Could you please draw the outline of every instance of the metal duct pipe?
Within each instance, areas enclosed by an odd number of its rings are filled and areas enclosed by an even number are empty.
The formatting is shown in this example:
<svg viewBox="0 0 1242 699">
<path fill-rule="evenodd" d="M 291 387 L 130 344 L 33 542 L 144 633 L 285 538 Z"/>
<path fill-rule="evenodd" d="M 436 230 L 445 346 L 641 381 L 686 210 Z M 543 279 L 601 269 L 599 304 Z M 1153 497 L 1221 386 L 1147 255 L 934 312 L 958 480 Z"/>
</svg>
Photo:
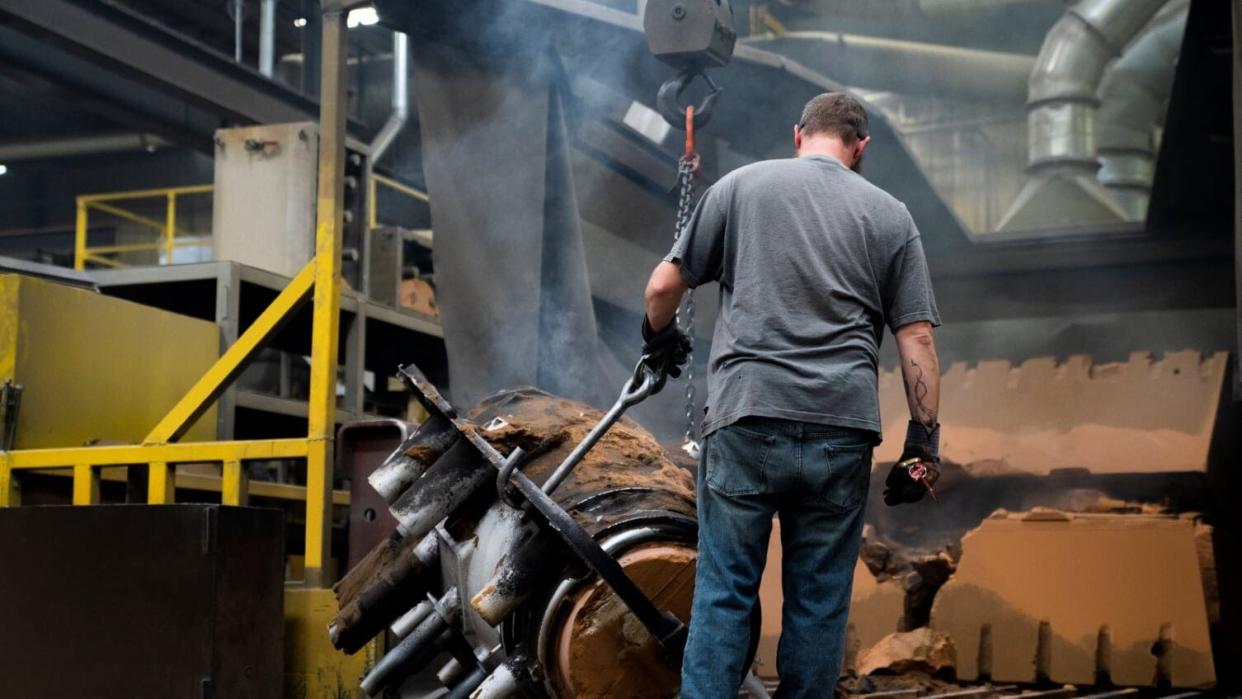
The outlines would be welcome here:
<svg viewBox="0 0 1242 699">
<path fill-rule="evenodd" d="M 1166 0 L 1079 0 L 1048 32 L 1029 80 L 1028 115 L 1029 180 L 999 225 L 1000 230 L 1052 229 L 1087 226 L 1096 227 L 1122 223 L 1126 215 L 1093 177 L 1099 166 L 1096 160 L 1095 124 L 1098 84 L 1105 67 Z"/>
<path fill-rule="evenodd" d="M 1032 167 L 1063 164 L 1095 169 L 1094 121 L 1099 80 L 1108 61 L 1120 54 L 1127 42 L 1163 4 L 1165 0 L 1079 0 L 1048 33 L 1030 78 L 1028 108 L 1029 158 Z"/>
<path fill-rule="evenodd" d="M 845 84 L 856 87 L 905 93 L 928 94 L 949 99 L 1007 99 L 1017 102 L 1026 98 L 1026 81 L 1036 63 L 1031 56 L 822 31 L 794 31 L 776 35 L 764 35 L 745 38 L 742 42 L 784 55 Z"/>
<path fill-rule="evenodd" d="M 7 162 L 65 157 L 83 156 L 139 150 L 152 150 L 170 145 L 167 141 L 156 136 L 141 133 L 81 137 L 21 143 L 0 144 L 0 162 Z"/>
<path fill-rule="evenodd" d="M 372 165 L 377 163 L 394 141 L 408 119 L 408 59 L 409 55 L 407 34 L 400 32 L 393 32 L 393 43 L 392 111 L 388 119 L 370 145 Z"/>
<path fill-rule="evenodd" d="M 265 76 L 272 77 L 274 72 L 274 51 L 276 0 L 261 0 L 260 23 L 259 70 Z"/>
<path fill-rule="evenodd" d="M 1155 160 L 1153 129 L 1161 121 L 1171 89 L 1189 8 L 1189 0 L 1172 0 L 1155 17 L 1105 73 L 1099 88 L 1100 108 L 1097 121 L 1099 171 L 1096 177 L 1109 191 L 1126 212 L 1128 220 L 1139 221 L 1145 217 L 1149 200 Z"/>
</svg>

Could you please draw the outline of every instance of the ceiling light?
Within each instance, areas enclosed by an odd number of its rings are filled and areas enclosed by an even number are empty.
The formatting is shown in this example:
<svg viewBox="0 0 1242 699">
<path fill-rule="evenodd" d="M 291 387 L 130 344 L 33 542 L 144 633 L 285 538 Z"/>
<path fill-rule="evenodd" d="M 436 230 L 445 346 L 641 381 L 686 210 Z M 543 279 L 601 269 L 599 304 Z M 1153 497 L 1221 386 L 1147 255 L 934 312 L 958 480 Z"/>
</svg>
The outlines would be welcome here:
<svg viewBox="0 0 1242 699">
<path fill-rule="evenodd" d="M 2 164 L 0 164 L 0 175 L 3 175 L 7 173 L 8 169 L 6 165 Z"/>
<path fill-rule="evenodd" d="M 379 18 L 378 13 L 374 7 L 362 7 L 350 11 L 347 17 L 347 27 L 352 28 L 360 26 L 369 26 L 379 23 Z"/>
<path fill-rule="evenodd" d="M 307 25 L 308 21 L 305 17 L 300 17 L 293 20 L 294 27 L 298 28 L 302 28 Z"/>
</svg>

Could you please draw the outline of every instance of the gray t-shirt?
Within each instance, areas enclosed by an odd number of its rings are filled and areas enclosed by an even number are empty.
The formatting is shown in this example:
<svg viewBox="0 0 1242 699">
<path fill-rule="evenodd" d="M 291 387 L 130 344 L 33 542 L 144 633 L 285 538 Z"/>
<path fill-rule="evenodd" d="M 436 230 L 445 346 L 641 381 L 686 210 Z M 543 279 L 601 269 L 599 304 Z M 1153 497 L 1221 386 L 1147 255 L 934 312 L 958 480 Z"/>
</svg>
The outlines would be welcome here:
<svg viewBox="0 0 1242 699">
<path fill-rule="evenodd" d="M 905 205 L 829 156 L 815 155 L 754 163 L 729 173 L 707 190 L 666 261 L 680 261 L 682 275 L 691 288 L 712 281 L 720 282 L 721 300 L 710 359 L 704 435 L 749 415 L 864 429 L 880 434 L 877 380 L 878 353 L 885 323 L 892 329 L 917 321 L 940 322 L 918 231 Z"/>
</svg>

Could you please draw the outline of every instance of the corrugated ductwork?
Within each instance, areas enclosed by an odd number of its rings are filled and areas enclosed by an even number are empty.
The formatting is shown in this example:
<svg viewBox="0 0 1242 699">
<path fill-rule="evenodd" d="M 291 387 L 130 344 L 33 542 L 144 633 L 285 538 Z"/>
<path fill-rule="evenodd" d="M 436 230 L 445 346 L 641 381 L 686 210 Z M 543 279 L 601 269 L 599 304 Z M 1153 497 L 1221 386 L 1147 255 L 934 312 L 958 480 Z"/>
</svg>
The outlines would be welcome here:
<svg viewBox="0 0 1242 699">
<path fill-rule="evenodd" d="M 742 41 L 789 57 L 844 84 L 861 88 L 928 95 L 950 99 L 1022 100 L 1026 95 L 1024 84 L 1035 63 L 1031 57 L 1023 55 L 822 31 L 793 31 L 782 34 L 751 37 Z"/>
<path fill-rule="evenodd" d="M 1094 177 L 1097 169 L 1095 130 L 1098 84 L 1106 66 L 1163 4 L 1165 0 L 1080 0 L 1049 30 L 1029 81 L 1028 118 L 1029 168 L 1031 177 L 998 227 L 1003 231 L 1101 226 L 1124 222 L 1126 214 Z"/>
<path fill-rule="evenodd" d="M 1187 19 L 1189 0 L 1172 0 L 1159 12 L 1119 58 L 1106 71 L 1099 87 L 1100 108 L 1097 119 L 1098 158 L 1101 168 L 1097 177 L 1126 212 L 1128 220 L 1137 221 L 1145 218 L 1154 171 L 1154 127 L 1161 122 L 1170 91 Z"/>
</svg>

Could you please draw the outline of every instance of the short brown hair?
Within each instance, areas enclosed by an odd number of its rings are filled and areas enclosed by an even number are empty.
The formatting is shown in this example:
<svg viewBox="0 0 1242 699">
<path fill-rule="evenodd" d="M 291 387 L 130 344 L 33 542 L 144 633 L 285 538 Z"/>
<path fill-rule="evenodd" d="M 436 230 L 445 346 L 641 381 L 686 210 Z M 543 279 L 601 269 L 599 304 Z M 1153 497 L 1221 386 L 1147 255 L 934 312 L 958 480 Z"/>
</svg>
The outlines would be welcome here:
<svg viewBox="0 0 1242 699">
<path fill-rule="evenodd" d="M 866 138 L 868 134 L 868 117 L 865 109 L 860 101 L 846 92 L 822 93 L 811 99 L 805 106 L 798 126 L 805 136 L 821 133 L 828 133 L 838 136 L 845 144 L 852 144 L 858 139 Z"/>
</svg>

